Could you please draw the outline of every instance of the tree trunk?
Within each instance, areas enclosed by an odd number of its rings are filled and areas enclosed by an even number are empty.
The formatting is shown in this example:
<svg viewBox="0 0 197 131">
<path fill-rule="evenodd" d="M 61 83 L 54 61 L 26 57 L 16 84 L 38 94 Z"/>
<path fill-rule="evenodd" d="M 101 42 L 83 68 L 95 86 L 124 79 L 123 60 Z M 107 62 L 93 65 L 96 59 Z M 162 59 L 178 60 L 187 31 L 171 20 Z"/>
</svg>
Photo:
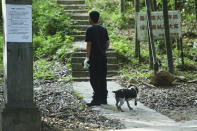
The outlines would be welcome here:
<svg viewBox="0 0 197 131">
<path fill-rule="evenodd" d="M 0 23 L 1 21 L 0 26 L 2 23 L 2 0 L 0 0 Z"/>
<path fill-rule="evenodd" d="M 163 2 L 163 13 L 164 21 L 165 37 L 165 41 L 167 54 L 168 64 L 168 69 L 170 73 L 173 73 L 174 72 L 173 65 L 172 51 L 171 46 L 170 34 L 169 27 L 168 12 L 168 6 L 167 8 L 168 3 L 167 0 L 162 0 Z"/>
<path fill-rule="evenodd" d="M 137 34 L 137 20 L 135 19 L 135 57 L 138 58 L 139 58 L 139 63 L 140 61 L 140 41 L 136 38 L 138 37 Z M 135 0 L 135 18 L 137 17 L 137 12 L 139 12 L 139 0 Z"/>
<path fill-rule="evenodd" d="M 149 6 L 152 12 L 154 10 L 153 7 L 153 0 L 149 0 Z"/>
<path fill-rule="evenodd" d="M 153 0 L 153 7 L 154 11 L 157 11 L 157 4 L 156 0 Z"/>
<path fill-rule="evenodd" d="M 124 17 L 125 7 L 125 0 L 120 0 L 121 11 L 121 15 L 123 15 Z"/>
<path fill-rule="evenodd" d="M 181 37 L 179 41 L 181 42 L 179 42 L 180 44 L 181 53 L 181 57 L 182 65 L 184 65 L 184 59 L 183 46 L 182 39 Z"/>
<path fill-rule="evenodd" d="M 174 0 L 174 9 L 177 10 L 178 10 L 178 5 L 177 0 Z"/>
<path fill-rule="evenodd" d="M 195 6 L 196 18 L 196 23 L 197 21 L 197 0 L 195 0 Z"/>
</svg>

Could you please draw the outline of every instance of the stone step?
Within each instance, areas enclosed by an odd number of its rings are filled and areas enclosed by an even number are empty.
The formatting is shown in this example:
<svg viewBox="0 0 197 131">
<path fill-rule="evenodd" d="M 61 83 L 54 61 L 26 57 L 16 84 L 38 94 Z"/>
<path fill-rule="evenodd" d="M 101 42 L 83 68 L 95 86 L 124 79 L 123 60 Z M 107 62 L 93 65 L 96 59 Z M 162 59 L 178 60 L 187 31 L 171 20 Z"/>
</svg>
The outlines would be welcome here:
<svg viewBox="0 0 197 131">
<path fill-rule="evenodd" d="M 77 14 L 86 13 L 90 10 L 86 9 L 82 9 L 76 10 L 68 9 L 70 10 L 64 10 L 64 12 L 69 14 L 74 13 L 75 14 L 76 13 Z"/>
<path fill-rule="evenodd" d="M 72 71 L 88 71 L 88 69 L 84 69 L 82 64 L 80 63 L 73 63 L 72 66 Z M 109 71 L 118 70 L 118 64 L 107 64 L 107 70 Z"/>
<path fill-rule="evenodd" d="M 72 17 L 70 18 L 77 21 L 84 20 L 88 21 L 89 19 L 89 18 L 88 14 L 82 14 L 84 15 L 80 14 L 82 15 L 78 14 L 73 14 L 69 16 Z M 86 24 L 89 25 L 89 22 Z"/>
<path fill-rule="evenodd" d="M 89 25 L 89 20 L 87 19 L 85 20 L 75 20 L 76 23 L 80 25 Z"/>
<path fill-rule="evenodd" d="M 72 77 L 89 77 L 89 71 L 72 71 Z M 111 77 L 116 75 L 119 73 L 116 71 L 108 71 L 107 73 L 107 77 Z"/>
<path fill-rule="evenodd" d="M 60 4 L 60 6 L 64 7 L 64 8 L 69 10 L 70 8 L 70 10 L 73 9 L 87 9 L 89 7 L 84 4 L 81 4 L 69 5 Z"/>
<path fill-rule="evenodd" d="M 80 31 L 86 31 L 86 30 L 89 25 L 72 25 L 72 28 L 76 29 Z"/>
<path fill-rule="evenodd" d="M 89 81 L 91 79 L 88 77 L 72 77 L 72 80 L 75 81 L 79 82 L 84 81 Z M 108 80 L 106 81 L 112 81 L 117 79 L 117 78 L 113 76 L 114 77 L 109 77 L 105 78 Z"/>
<path fill-rule="evenodd" d="M 84 61 L 85 57 L 72 57 L 71 62 L 72 64 L 76 63 L 80 64 Z M 117 64 L 117 57 L 108 57 L 107 60 L 107 64 Z"/>
<path fill-rule="evenodd" d="M 86 52 L 86 50 L 84 49 L 76 49 L 77 52 Z M 112 52 L 110 51 L 114 52 L 114 50 L 110 48 L 106 51 L 108 52 Z M 84 44 L 86 43 L 84 42 L 83 42 Z"/>
<path fill-rule="evenodd" d="M 72 57 L 85 57 L 86 56 L 86 52 L 85 49 L 82 53 L 82 51 L 78 51 L 72 54 Z M 116 57 L 117 55 L 115 51 L 107 51 L 107 57 Z"/>
<path fill-rule="evenodd" d="M 76 30 L 78 31 L 68 34 L 72 36 L 73 35 L 81 35 L 85 36 L 86 32 L 87 31 L 82 30 L 84 31 L 82 31 Z"/>
<path fill-rule="evenodd" d="M 86 31 L 82 30 L 84 31 L 78 31 L 74 33 L 76 34 L 70 34 L 73 35 L 84 35 L 85 37 Z"/>
<path fill-rule="evenodd" d="M 70 36 L 74 37 L 74 39 L 78 41 L 79 40 L 85 40 L 85 35 L 72 35 Z"/>
<path fill-rule="evenodd" d="M 57 0 L 57 3 L 60 4 L 72 5 L 73 4 L 85 4 L 85 0 Z"/>
</svg>

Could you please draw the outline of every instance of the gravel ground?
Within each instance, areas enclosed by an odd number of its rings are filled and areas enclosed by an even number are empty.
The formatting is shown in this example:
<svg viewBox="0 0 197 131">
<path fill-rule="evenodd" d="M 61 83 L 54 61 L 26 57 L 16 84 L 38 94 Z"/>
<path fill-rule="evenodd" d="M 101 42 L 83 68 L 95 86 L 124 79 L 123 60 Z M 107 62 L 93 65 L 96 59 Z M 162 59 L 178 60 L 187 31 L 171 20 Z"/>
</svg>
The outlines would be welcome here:
<svg viewBox="0 0 197 131">
<path fill-rule="evenodd" d="M 193 83 L 175 82 L 177 83 L 169 87 L 149 87 L 146 85 L 142 85 L 138 86 L 139 90 L 139 101 L 144 104 L 144 105 L 161 113 L 176 121 L 195 120 L 197 120 L 197 83 Z M 127 83 L 128 83 L 127 80 L 124 80 L 120 78 L 118 82 L 123 86 L 126 87 Z M 148 81 L 150 80 L 145 80 Z"/>
<path fill-rule="evenodd" d="M 34 99 L 41 112 L 42 116 L 42 131 L 66 131 L 64 130 L 73 131 L 86 131 L 114 129 L 121 129 L 125 127 L 120 123 L 120 121 L 116 119 L 110 119 L 103 116 L 101 114 L 99 111 L 96 111 L 91 108 L 87 108 L 85 102 L 81 99 L 78 98 L 74 90 L 73 89 L 72 84 L 71 82 L 67 82 L 65 81 L 65 77 L 70 75 L 70 70 L 61 64 L 57 62 L 52 62 L 52 67 L 51 71 L 56 75 L 55 79 L 47 80 L 37 80 L 39 79 L 34 80 Z M 3 96 L 0 92 L 0 104 L 2 104 L 3 100 Z M 0 88 L 1 91 L 3 89 L 1 88 Z"/>
<path fill-rule="evenodd" d="M 75 131 L 94 130 L 121 129 L 125 127 L 116 119 L 110 119 L 103 116 L 98 112 L 100 111 L 95 111 L 90 108 L 86 108 L 84 101 L 80 99 L 75 95 L 72 87 L 72 83 L 66 82 L 63 77 L 70 75 L 70 71 L 64 66 L 57 62 L 53 62 L 52 70 L 56 74 L 57 78 L 50 80 L 34 80 L 35 94 L 34 93 L 36 104 L 40 108 L 42 115 L 42 123 L 43 131 L 60 131 L 64 129 L 77 130 Z M 161 87 L 153 88 L 142 85 L 143 86 L 139 86 L 139 100 L 145 105 L 177 121 L 197 119 L 197 83 L 190 84 L 186 83 L 180 83 L 170 87 Z M 2 103 L 2 95 L 0 95 L 0 103 Z M 124 85 L 125 81 L 120 82 Z"/>
<path fill-rule="evenodd" d="M 177 121 L 197 119 L 197 84 L 190 84 L 182 83 L 184 84 L 180 84 L 169 87 L 164 87 L 152 88 L 144 86 L 140 86 L 140 96 L 139 94 L 140 102 L 141 102 L 152 109 L 156 110 L 156 111 L 168 116 L 168 117 Z"/>
<path fill-rule="evenodd" d="M 87 108 L 84 101 L 78 98 L 75 91 L 74 91 L 72 87 L 72 83 L 66 82 L 65 81 L 63 77 L 67 76 L 65 75 L 70 75 L 70 71 L 64 66 L 57 62 L 54 62 L 53 65 L 52 69 L 58 77 L 57 76 L 57 80 L 34 80 L 35 94 L 35 100 L 37 105 L 40 109 L 42 113 L 42 121 L 43 131 L 55 131 L 55 129 L 59 131 L 60 129 L 81 130 L 79 131 L 88 130 L 100 130 L 115 129 L 119 129 L 123 128 L 123 125 L 116 119 L 109 119 L 103 116 L 99 113 L 99 111 L 92 110 L 92 108 Z"/>
<path fill-rule="evenodd" d="M 97 111 L 95 111 L 90 108 L 86 108 L 85 103 L 74 95 L 73 94 L 72 86 L 70 83 L 58 82 L 56 83 L 52 82 L 54 83 L 49 83 L 41 85 L 40 86 L 38 90 L 35 90 L 35 97 L 36 103 L 39 107 L 42 113 L 43 128 L 47 128 L 47 130 L 45 131 L 48 131 L 48 126 L 49 127 L 54 127 L 62 129 L 78 129 L 82 130 L 82 129 L 86 130 L 101 129 L 99 130 L 112 129 L 119 129 L 123 128 L 123 124 L 122 126 L 119 121 L 114 119 L 109 119 L 103 116 Z"/>
</svg>

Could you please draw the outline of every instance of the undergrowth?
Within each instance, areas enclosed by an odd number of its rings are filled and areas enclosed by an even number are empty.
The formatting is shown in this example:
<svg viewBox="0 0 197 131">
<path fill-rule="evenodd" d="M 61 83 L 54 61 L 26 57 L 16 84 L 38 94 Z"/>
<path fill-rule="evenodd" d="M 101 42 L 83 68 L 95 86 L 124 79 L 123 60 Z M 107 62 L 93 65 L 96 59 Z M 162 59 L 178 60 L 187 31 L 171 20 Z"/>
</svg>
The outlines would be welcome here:
<svg viewBox="0 0 197 131">
<path fill-rule="evenodd" d="M 73 38 L 68 35 L 75 31 L 75 30 L 72 29 L 70 25 L 73 23 L 68 15 L 65 14 L 63 7 L 58 6 L 56 1 L 54 0 L 46 0 L 38 1 L 40 0 L 36 0 L 34 1 L 33 2 L 33 33 L 34 43 L 33 41 L 34 51 L 34 58 L 37 59 L 45 57 L 47 57 L 55 55 L 57 59 L 62 61 L 65 59 L 64 55 L 65 54 L 67 54 L 67 50 L 65 50 L 65 48 L 71 48 L 70 44 L 73 40 Z M 60 53 L 61 48 L 64 51 L 64 54 Z"/>
<path fill-rule="evenodd" d="M 33 16 L 32 14 L 33 21 L 33 47 L 35 64 L 34 65 L 34 79 L 53 79 L 57 77 L 51 72 L 50 61 L 43 60 L 43 58 L 52 58 L 49 60 L 56 60 L 62 62 L 67 64 L 65 65 L 70 65 L 69 53 L 70 53 L 72 49 L 73 51 L 71 43 L 75 39 L 68 34 L 74 34 L 72 33 L 77 31 L 73 29 L 72 30 L 71 26 L 73 22 L 68 15 L 64 13 L 64 8 L 58 5 L 56 0 L 37 0 L 33 1 Z M 66 75 L 65 80 L 67 82 L 71 81 L 72 77 L 71 76 L 67 76 Z"/>
<path fill-rule="evenodd" d="M 51 62 L 43 59 L 42 60 L 36 61 L 34 63 L 34 79 L 43 79 L 48 80 L 57 78 L 57 77 L 53 71 L 52 72 L 52 67 Z"/>
<path fill-rule="evenodd" d="M 120 1 L 115 0 L 105 1 L 105 2 L 98 0 L 85 0 L 92 8 L 91 10 L 96 10 L 100 12 L 101 16 L 100 24 L 104 25 L 108 30 L 110 38 L 111 46 L 119 55 L 120 73 L 122 79 L 127 79 L 131 78 L 140 79 L 145 79 L 150 77 L 154 72 L 150 69 L 149 62 L 149 48 L 147 42 L 141 42 L 141 59 L 140 63 L 138 59 L 134 57 L 135 50 L 134 27 L 134 3 L 130 1 L 126 0 L 125 11 L 123 15 L 120 12 Z M 197 32 L 194 30 L 196 21 L 195 22 L 195 18 L 194 1 L 188 0 L 183 3 L 179 1 L 178 8 L 180 10 L 181 14 L 182 25 L 183 41 L 184 65 L 182 65 L 181 60 L 181 51 L 177 49 L 177 41 L 172 42 L 173 58 L 175 71 L 175 75 L 183 75 L 193 79 L 197 78 L 197 56 L 196 51 L 197 53 L 197 48 L 193 48 L 194 43 L 197 43 Z M 160 70 L 167 70 L 168 68 L 166 51 L 165 44 L 164 40 L 155 41 L 156 54 L 159 64 Z M 140 12 L 145 12 L 146 10 L 144 1 L 140 1 Z M 169 10 L 174 10 L 174 0 L 169 0 L 168 3 Z M 162 11 L 162 0 L 157 1 L 159 11 Z M 124 33 L 126 32 L 133 32 L 131 33 Z"/>
</svg>

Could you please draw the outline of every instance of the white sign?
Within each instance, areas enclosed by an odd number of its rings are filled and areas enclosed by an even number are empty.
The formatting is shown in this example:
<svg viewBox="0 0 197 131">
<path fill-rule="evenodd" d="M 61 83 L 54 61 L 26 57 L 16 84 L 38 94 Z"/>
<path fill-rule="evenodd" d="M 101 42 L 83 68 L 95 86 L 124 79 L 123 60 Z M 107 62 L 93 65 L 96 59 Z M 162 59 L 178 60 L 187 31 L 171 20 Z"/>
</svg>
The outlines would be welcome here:
<svg viewBox="0 0 197 131">
<path fill-rule="evenodd" d="M 32 6 L 30 5 L 18 5 L 6 4 L 4 11 L 5 11 L 4 16 L 5 26 L 5 41 L 8 42 L 32 42 Z"/>
<path fill-rule="evenodd" d="M 154 40 L 160 39 L 164 39 L 164 25 L 163 12 L 151 12 L 152 29 L 153 33 Z M 169 23 L 170 33 L 170 37 L 174 39 L 175 38 L 180 38 L 181 36 L 181 19 L 179 11 L 169 11 L 168 13 Z M 147 21 L 147 13 L 143 12 L 138 12 L 136 16 L 137 22 L 137 30 L 138 40 L 143 41 L 148 41 Z"/>
</svg>

